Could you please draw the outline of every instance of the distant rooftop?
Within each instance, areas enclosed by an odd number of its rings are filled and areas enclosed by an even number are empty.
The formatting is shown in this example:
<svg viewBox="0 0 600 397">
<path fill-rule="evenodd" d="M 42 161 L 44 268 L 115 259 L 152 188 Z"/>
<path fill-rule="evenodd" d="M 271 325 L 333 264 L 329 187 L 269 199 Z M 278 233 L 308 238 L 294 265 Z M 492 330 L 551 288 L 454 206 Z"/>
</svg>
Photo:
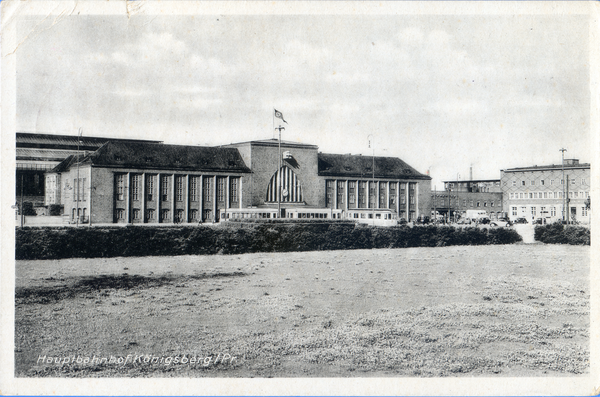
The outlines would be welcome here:
<svg viewBox="0 0 600 397">
<path fill-rule="evenodd" d="M 525 167 L 519 167 L 506 169 L 500 171 L 507 172 L 515 172 L 534 171 L 549 170 L 558 169 L 562 169 L 563 165 L 561 164 L 553 164 L 549 165 L 542 165 L 540 166 L 536 165 Z M 564 159 L 564 168 L 567 169 L 572 168 L 590 168 L 590 163 L 580 163 L 578 159 Z"/>
</svg>

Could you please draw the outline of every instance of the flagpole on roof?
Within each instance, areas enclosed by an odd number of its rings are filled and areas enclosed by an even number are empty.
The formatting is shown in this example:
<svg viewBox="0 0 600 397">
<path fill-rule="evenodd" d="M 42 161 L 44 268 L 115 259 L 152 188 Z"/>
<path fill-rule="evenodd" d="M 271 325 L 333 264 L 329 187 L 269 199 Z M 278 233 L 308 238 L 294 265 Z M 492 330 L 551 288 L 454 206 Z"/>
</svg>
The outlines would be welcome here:
<svg viewBox="0 0 600 397">
<path fill-rule="evenodd" d="M 278 189 L 277 193 L 278 211 L 278 218 L 282 217 L 281 216 L 281 195 L 282 191 L 281 180 L 281 169 L 282 163 L 281 165 L 282 160 L 281 149 L 281 130 L 286 129 L 280 125 L 277 129 L 279 131 L 278 148 L 279 153 L 278 154 L 279 159 L 278 160 L 278 169 L 276 174 L 278 178 Z M 273 121 L 275 117 L 280 119 L 287 124 L 287 123 L 283 117 L 282 113 L 278 111 L 274 108 L 273 117 Z"/>
</svg>

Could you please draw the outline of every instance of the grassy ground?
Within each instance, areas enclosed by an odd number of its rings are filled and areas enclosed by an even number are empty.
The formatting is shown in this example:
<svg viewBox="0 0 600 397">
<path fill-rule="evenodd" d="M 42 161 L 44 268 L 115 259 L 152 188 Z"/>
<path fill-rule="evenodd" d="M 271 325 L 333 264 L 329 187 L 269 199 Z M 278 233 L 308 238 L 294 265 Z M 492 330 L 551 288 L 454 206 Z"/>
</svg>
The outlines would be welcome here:
<svg viewBox="0 0 600 397">
<path fill-rule="evenodd" d="M 589 247 L 522 245 L 457 247 L 206 256 L 17 261 L 15 355 L 17 376 L 113 377 L 118 376 L 188 377 L 403 376 L 537 376 L 575 375 L 589 372 Z M 85 357 L 108 358 L 105 363 L 85 363 Z M 122 356 L 123 363 L 109 362 L 112 355 L 117 360 Z"/>
</svg>

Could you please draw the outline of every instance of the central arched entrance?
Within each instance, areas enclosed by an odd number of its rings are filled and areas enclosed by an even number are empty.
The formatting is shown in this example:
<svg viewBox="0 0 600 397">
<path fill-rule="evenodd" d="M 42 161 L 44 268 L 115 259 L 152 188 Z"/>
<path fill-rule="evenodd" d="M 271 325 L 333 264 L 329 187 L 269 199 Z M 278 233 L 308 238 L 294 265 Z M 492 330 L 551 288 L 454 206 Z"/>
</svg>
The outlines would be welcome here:
<svg viewBox="0 0 600 397">
<path fill-rule="evenodd" d="M 275 203 L 279 202 L 286 203 L 299 203 L 303 202 L 302 191 L 302 187 L 294 171 L 287 166 L 283 166 L 271 178 L 267 188 L 266 201 L 268 203 Z"/>
</svg>

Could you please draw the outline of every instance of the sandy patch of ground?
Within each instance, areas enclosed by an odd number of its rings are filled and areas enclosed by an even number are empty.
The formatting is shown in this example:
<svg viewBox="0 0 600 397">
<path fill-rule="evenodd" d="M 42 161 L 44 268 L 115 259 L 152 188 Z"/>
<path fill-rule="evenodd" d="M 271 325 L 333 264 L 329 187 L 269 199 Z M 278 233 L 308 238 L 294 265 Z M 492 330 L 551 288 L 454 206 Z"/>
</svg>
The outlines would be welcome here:
<svg viewBox="0 0 600 397">
<path fill-rule="evenodd" d="M 538 376 L 579 374 L 589 372 L 589 247 L 518 244 L 503 246 L 454 247 L 204 256 L 18 261 L 16 267 L 16 321 L 15 354 L 17 376 L 246 376 Z M 85 364 L 83 360 L 93 356 L 128 360 L 123 365 L 116 363 Z M 50 364 L 39 359 L 59 358 Z"/>
</svg>

